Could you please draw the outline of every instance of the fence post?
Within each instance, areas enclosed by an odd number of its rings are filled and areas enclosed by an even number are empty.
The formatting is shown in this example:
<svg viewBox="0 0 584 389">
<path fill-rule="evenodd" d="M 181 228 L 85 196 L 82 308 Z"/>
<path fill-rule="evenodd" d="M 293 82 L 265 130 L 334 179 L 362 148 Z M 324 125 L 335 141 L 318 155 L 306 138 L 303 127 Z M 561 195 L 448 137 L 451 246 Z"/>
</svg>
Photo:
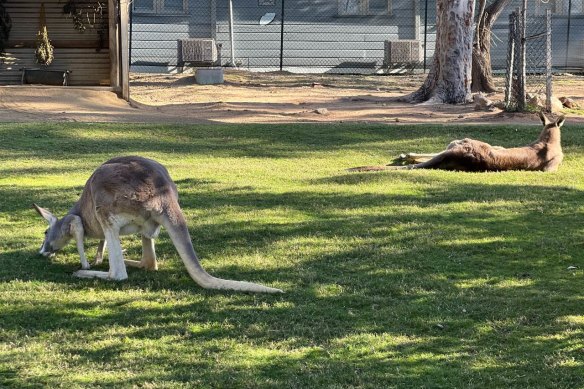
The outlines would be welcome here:
<svg viewBox="0 0 584 389">
<path fill-rule="evenodd" d="M 132 59 L 132 46 L 133 26 L 133 4 L 130 4 L 129 9 L 129 39 L 128 60 L 129 66 L 131 69 Z"/>
<path fill-rule="evenodd" d="M 520 65 L 519 54 L 521 45 L 520 44 L 520 10 L 518 7 L 514 13 L 514 23 L 515 21 L 514 30 L 514 53 L 513 60 L 514 58 L 513 69 L 514 71 L 512 75 L 512 98 L 515 103 L 515 109 L 517 110 L 517 106 L 519 99 L 519 87 L 520 71 L 519 69 Z"/>
<path fill-rule="evenodd" d="M 552 94 L 552 54 L 551 41 L 552 35 L 551 10 L 547 8 L 546 13 L 546 110 L 551 113 L 552 109 L 551 102 Z"/>
<path fill-rule="evenodd" d="M 519 52 L 518 81 L 518 100 L 517 105 L 518 111 L 525 111 L 526 105 L 526 90 L 525 86 L 526 76 L 526 43 L 525 36 L 526 38 L 527 6 L 527 0 L 523 0 L 522 8 L 520 14 L 519 20 L 518 43 Z"/>
<path fill-rule="evenodd" d="M 428 0 L 425 0 L 425 8 L 424 29 L 424 54 L 423 65 L 424 73 L 425 73 L 427 66 L 427 39 L 428 19 Z"/>
<path fill-rule="evenodd" d="M 129 78 L 129 11 L 131 4 L 127 1 L 120 1 L 120 5 L 119 9 L 120 15 L 120 34 L 119 34 L 121 53 L 120 57 L 121 65 L 121 71 L 120 71 L 122 95 L 122 99 L 129 101 L 130 97 Z"/>
<path fill-rule="evenodd" d="M 511 105 L 513 85 L 513 75 L 515 71 L 514 63 L 515 61 L 515 51 L 516 29 L 516 12 L 509 13 L 509 35 L 508 40 L 507 63 L 507 69 L 505 89 L 505 106 L 506 110 L 509 110 Z"/>
<path fill-rule="evenodd" d="M 234 36 L 234 28 L 233 7 L 232 0 L 228 0 L 229 27 L 230 37 L 230 62 L 226 65 L 231 67 L 235 67 L 235 59 Z"/>
<path fill-rule="evenodd" d="M 569 55 L 570 47 L 570 36 L 571 22 L 571 18 L 572 0 L 568 0 L 568 15 L 567 24 L 566 45 L 565 67 L 568 68 Z"/>
<path fill-rule="evenodd" d="M 282 71 L 283 69 L 283 56 L 284 38 L 284 34 L 285 14 L 285 0 L 281 0 L 281 22 L 280 43 L 280 59 L 279 70 Z"/>
</svg>

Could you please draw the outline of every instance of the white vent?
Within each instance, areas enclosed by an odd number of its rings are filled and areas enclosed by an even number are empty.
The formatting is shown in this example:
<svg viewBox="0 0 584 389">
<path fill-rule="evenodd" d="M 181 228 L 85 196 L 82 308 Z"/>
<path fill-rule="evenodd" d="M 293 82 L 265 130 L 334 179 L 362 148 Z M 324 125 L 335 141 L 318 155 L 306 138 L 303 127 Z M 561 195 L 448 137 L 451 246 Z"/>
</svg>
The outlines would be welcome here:
<svg viewBox="0 0 584 389">
<path fill-rule="evenodd" d="M 384 65 L 411 63 L 420 62 L 420 43 L 416 40 L 403 40 L 389 41 L 390 40 L 384 42 Z"/>
<path fill-rule="evenodd" d="M 181 46 L 182 61 L 185 62 L 210 63 L 216 62 L 218 57 L 216 44 L 214 39 L 179 39 Z"/>
</svg>

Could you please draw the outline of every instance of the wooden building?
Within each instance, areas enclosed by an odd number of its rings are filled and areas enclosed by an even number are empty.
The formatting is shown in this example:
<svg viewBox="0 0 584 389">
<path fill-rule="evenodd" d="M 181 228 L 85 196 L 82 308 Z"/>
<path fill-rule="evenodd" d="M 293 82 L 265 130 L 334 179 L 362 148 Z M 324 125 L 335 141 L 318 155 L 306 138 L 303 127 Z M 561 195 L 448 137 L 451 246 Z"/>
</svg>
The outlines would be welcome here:
<svg viewBox="0 0 584 389">
<path fill-rule="evenodd" d="M 121 93 L 126 100 L 129 96 L 128 79 L 128 0 L 46 0 L 42 1 L 30 0 L 6 0 L 3 5 L 11 21 L 11 27 L 4 53 L 0 54 L 0 85 L 19 85 L 23 83 L 23 69 L 40 69 L 52 71 L 69 71 L 67 85 L 72 86 L 86 86 L 110 88 Z M 37 44 L 37 36 L 42 24 L 46 25 L 49 38 L 54 48 L 54 60 L 47 66 L 37 63 L 35 55 Z"/>
</svg>

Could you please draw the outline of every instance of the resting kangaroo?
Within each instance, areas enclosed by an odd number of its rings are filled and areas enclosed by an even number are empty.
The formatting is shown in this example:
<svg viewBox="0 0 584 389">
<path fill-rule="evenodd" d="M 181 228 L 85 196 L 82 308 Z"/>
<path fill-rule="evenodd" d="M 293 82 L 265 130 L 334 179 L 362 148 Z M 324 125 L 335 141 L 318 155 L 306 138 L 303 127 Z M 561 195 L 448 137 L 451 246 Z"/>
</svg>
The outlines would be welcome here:
<svg viewBox="0 0 584 389">
<path fill-rule="evenodd" d="M 368 171 L 414 169 L 435 169 L 469 171 L 503 171 L 507 170 L 556 171 L 563 160 L 560 129 L 566 119 L 562 116 L 552 123 L 544 114 L 540 113 L 540 117 L 544 127 L 536 141 L 524 147 L 508 148 L 493 146 L 481 141 L 470 139 L 456 140 L 450 143 L 445 151 L 437 154 L 409 154 L 404 157 L 416 160 L 418 158 L 430 158 L 426 161 L 402 166 L 391 166 L 387 165 L 358 167 L 349 169 L 349 171 Z"/>
<path fill-rule="evenodd" d="M 117 280 L 127 279 L 126 265 L 152 270 L 157 270 L 154 240 L 158 235 L 161 225 L 165 227 L 192 279 L 203 288 L 214 289 L 224 289 L 253 292 L 277 293 L 283 291 L 254 283 L 221 279 L 209 275 L 201 266 L 193 247 L 185 219 L 179 205 L 177 189 L 168 172 L 162 165 L 152 160 L 140 157 L 131 156 L 111 159 L 99 167 L 89 178 L 78 201 L 63 218 L 59 219 L 47 210 L 35 205 L 35 209 L 50 224 L 39 254 L 48 256 L 65 246 L 71 239 L 75 239 L 80 256 L 83 269 L 73 274 L 78 277 Z M 88 270 L 89 264 L 85 256 L 83 243 L 84 237 L 101 239 L 96 262 L 103 254 L 103 246 L 107 241 L 109 260 L 109 272 Z M 124 260 L 119 236 L 140 233 L 142 237 L 142 256 L 141 261 Z"/>
</svg>

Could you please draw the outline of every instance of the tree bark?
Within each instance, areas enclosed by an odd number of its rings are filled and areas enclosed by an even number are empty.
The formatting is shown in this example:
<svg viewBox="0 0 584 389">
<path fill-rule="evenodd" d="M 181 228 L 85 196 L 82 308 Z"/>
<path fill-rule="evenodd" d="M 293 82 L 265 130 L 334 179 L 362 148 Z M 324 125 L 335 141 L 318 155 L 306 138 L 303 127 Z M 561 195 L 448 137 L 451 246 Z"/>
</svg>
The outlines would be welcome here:
<svg viewBox="0 0 584 389">
<path fill-rule="evenodd" d="M 437 0 L 436 31 L 436 44 L 434 56 L 429 73 L 423 85 L 416 92 L 404 97 L 404 100 L 412 102 L 420 102 L 458 104 L 470 101 L 471 95 L 472 46 L 473 34 L 474 0 Z"/>
<path fill-rule="evenodd" d="M 497 90 L 494 83 L 492 71 L 490 51 L 491 49 L 491 41 L 492 27 L 503 10 L 510 2 L 510 0 L 495 0 L 486 7 L 487 0 L 479 0 L 479 12 L 476 19 L 476 23 L 475 34 L 472 53 L 472 92 L 482 92 L 491 93 Z"/>
</svg>

